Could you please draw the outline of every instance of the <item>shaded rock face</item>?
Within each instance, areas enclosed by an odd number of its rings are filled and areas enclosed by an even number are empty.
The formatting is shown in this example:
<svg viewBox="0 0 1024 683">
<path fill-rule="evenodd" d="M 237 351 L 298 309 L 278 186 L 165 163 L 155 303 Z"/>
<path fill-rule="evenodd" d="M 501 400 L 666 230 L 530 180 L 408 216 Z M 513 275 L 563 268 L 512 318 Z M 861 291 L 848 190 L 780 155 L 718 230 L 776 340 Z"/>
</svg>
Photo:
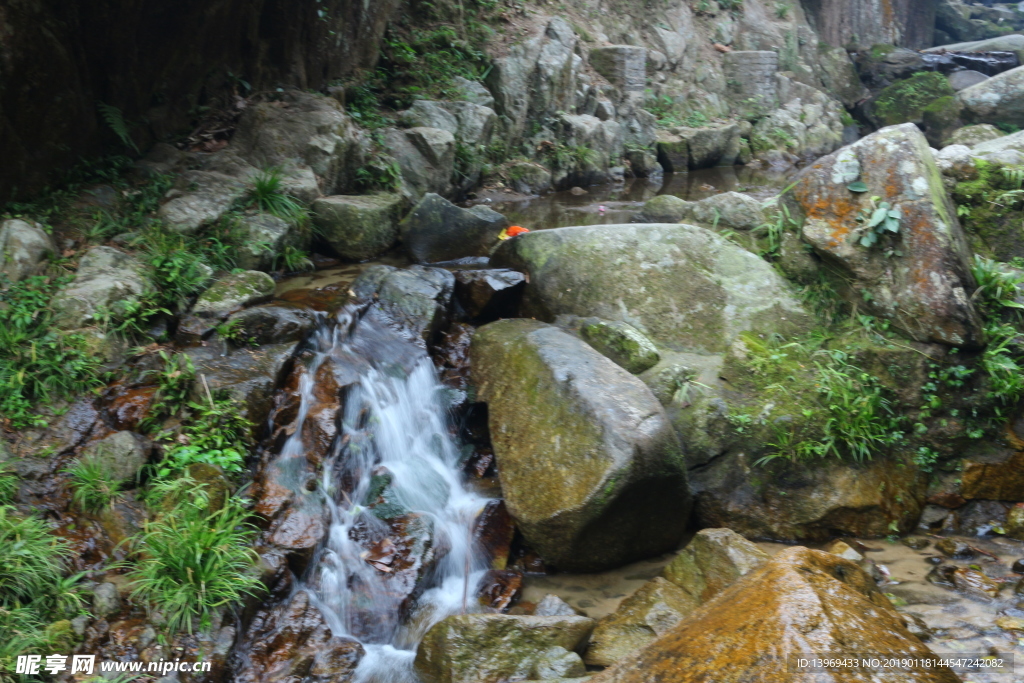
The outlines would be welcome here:
<svg viewBox="0 0 1024 683">
<path fill-rule="evenodd" d="M 471 344 L 473 381 L 488 409 L 491 436 L 507 507 L 529 544 L 549 563 L 566 570 L 593 571 L 669 550 L 679 541 L 688 516 L 689 500 L 681 449 L 664 410 L 642 382 L 568 333 L 536 321 L 518 319 L 495 322 L 478 329 Z"/>
<path fill-rule="evenodd" d="M 472 256 L 487 256 L 498 243 L 500 233 L 510 225 L 504 216 L 484 206 L 475 206 L 469 209 L 462 209 L 436 194 L 426 194 L 416 205 L 410 214 L 403 219 L 399 225 L 402 242 L 406 250 L 413 259 L 420 263 L 447 261 Z"/>
<path fill-rule="evenodd" d="M 707 229 L 685 224 L 634 224 L 572 227 L 532 232 L 504 242 L 492 256 L 492 263 L 529 273 L 522 314 L 549 320 L 560 314 L 597 317 L 629 323 L 659 344 L 675 349 L 714 352 L 724 350 L 739 333 L 750 329 L 764 334 L 786 333 L 807 325 L 808 317 L 789 290 L 788 284 L 763 260 Z"/>
<path fill-rule="evenodd" d="M 969 267 L 970 251 L 925 139 L 915 125 L 905 124 L 882 130 L 834 154 L 824 157 L 803 172 L 793 194 L 806 216 L 802 236 L 822 258 L 841 268 L 851 279 L 846 295 L 874 314 L 890 320 L 916 341 L 941 343 L 962 348 L 976 348 L 984 342 L 980 317 L 970 298 L 976 286 Z M 865 247 L 860 242 L 870 228 L 856 217 L 875 211 L 869 197 L 877 196 L 902 212 L 897 235 L 883 236 L 875 246 Z M 854 193 L 846 187 L 857 178 L 868 186 L 868 192 Z"/>
<path fill-rule="evenodd" d="M 468 317 L 472 319 L 483 318 L 492 320 L 499 317 L 512 317 L 525 287 L 525 277 L 518 271 L 502 269 L 490 269 L 486 270 L 460 270 L 455 273 L 455 295 Z"/>
<path fill-rule="evenodd" d="M 248 645 L 247 654 L 236 671 L 234 680 L 247 683 L 288 683 L 299 680 L 315 683 L 342 683 L 351 680 L 355 669 L 364 652 L 363 648 L 357 641 L 333 636 L 318 607 L 313 604 L 305 591 L 299 591 L 289 600 L 275 607 L 262 609 L 255 615 L 246 637 Z"/>
<path fill-rule="evenodd" d="M 863 672 L 847 669 L 817 675 L 791 669 L 790 656 L 814 656 L 824 652 L 839 656 L 871 652 L 887 657 L 931 657 L 930 650 L 908 631 L 904 621 L 866 573 L 853 563 L 825 552 L 798 547 L 786 549 L 683 620 L 669 633 L 591 679 L 595 683 L 683 680 L 704 680 L 728 683 L 754 680 L 780 682 L 818 680 L 834 683 L 863 681 Z M 872 679 L 885 682 L 914 681 L 933 683 L 953 683 L 960 679 L 949 669 L 916 668 L 892 673 L 875 672 Z"/>
<path fill-rule="evenodd" d="M 585 671 L 578 655 L 573 651 L 582 647 L 594 626 L 593 619 L 577 616 L 522 616 L 479 614 L 451 616 L 431 627 L 418 647 L 415 662 L 415 670 L 426 683 L 498 683 L 505 681 L 583 676 Z"/>
<path fill-rule="evenodd" d="M 0 272 L 12 281 L 17 282 L 33 274 L 46 255 L 56 253 L 52 240 L 39 224 L 16 219 L 0 222 Z"/>
<path fill-rule="evenodd" d="M 74 281 L 57 295 L 53 302 L 56 324 L 63 329 L 74 329 L 97 322 L 99 315 L 116 313 L 119 306 L 139 300 L 147 287 L 142 265 L 136 258 L 110 247 L 98 246 L 92 248 L 81 258 Z"/>
<path fill-rule="evenodd" d="M 936 3 L 929 0 L 895 0 L 883 3 L 863 2 L 849 2 L 845 0 L 806 0 L 802 4 L 822 42 L 836 46 L 847 46 L 855 43 L 863 48 L 882 43 L 894 44 L 915 49 L 925 48 L 932 45 L 936 14 Z"/>
</svg>

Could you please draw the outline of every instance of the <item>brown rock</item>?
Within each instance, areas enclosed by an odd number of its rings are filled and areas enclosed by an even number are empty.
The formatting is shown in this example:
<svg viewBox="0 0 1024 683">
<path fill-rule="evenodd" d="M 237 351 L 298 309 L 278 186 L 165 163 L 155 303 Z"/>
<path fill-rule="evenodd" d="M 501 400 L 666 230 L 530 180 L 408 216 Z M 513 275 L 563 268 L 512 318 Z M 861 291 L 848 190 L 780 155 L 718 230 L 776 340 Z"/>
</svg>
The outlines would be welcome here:
<svg viewBox="0 0 1024 683">
<path fill-rule="evenodd" d="M 745 575 L 769 560 L 769 556 L 740 535 L 728 529 L 703 529 L 691 541 L 663 571 L 663 576 L 695 599 L 698 604 L 706 602 Z"/>
<path fill-rule="evenodd" d="M 497 570 L 505 569 L 508 562 L 512 540 L 515 532 L 514 523 L 502 500 L 493 500 L 486 505 L 475 522 L 473 534 L 476 542 L 487 557 L 491 568 Z"/>
<path fill-rule="evenodd" d="M 1013 451 L 1002 449 L 963 461 L 963 467 L 960 477 L 962 482 L 961 494 L 966 500 L 976 499 L 1017 501 L 1024 500 L 1024 451 L 1017 450 Z"/>
<path fill-rule="evenodd" d="M 983 572 L 970 568 L 958 567 L 952 574 L 953 585 L 959 591 L 970 597 L 986 600 L 996 597 L 1000 589 L 1000 585 L 988 577 Z"/>
<path fill-rule="evenodd" d="M 477 593 L 480 604 L 501 612 L 507 611 L 521 597 L 523 582 L 523 575 L 520 571 L 508 570 L 499 570 L 493 569 L 487 571 L 482 578 L 478 586 Z"/>
<path fill-rule="evenodd" d="M 904 621 L 870 579 L 856 564 L 824 552 L 798 547 L 786 549 L 691 614 L 667 634 L 591 679 L 591 683 L 653 683 L 657 682 L 748 683 L 852 683 L 868 680 L 863 670 L 839 670 L 817 675 L 791 670 L 790 657 L 871 653 L 895 657 L 931 657 L 931 652 L 907 630 Z M 955 683 L 960 680 L 950 669 L 915 669 L 898 672 L 879 670 L 869 678 L 879 683 Z"/>
</svg>

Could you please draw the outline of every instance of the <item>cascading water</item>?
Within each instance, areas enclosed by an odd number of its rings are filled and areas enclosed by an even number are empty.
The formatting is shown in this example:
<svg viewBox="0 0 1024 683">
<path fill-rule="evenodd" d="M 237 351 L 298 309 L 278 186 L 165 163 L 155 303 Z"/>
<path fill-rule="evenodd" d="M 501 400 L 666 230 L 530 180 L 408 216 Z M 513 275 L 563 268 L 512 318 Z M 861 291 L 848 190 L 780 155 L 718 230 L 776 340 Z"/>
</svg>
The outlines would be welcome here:
<svg viewBox="0 0 1024 683">
<path fill-rule="evenodd" d="M 324 466 L 321 489 L 328 493 L 331 521 L 327 541 L 318 552 L 303 588 L 313 595 L 334 634 L 359 639 L 366 651 L 356 672 L 356 681 L 370 683 L 403 683 L 417 680 L 411 668 L 416 646 L 430 626 L 449 615 L 466 611 L 479 611 L 475 590 L 487 567 L 473 540 L 473 522 L 489 500 L 466 489 L 458 463 L 458 448 L 450 434 L 443 387 L 437 379 L 435 368 L 424 350 L 358 317 L 358 309 L 348 308 L 339 313 L 336 321 L 325 321 L 311 339 L 314 353 L 300 383 L 301 401 L 297 428 L 283 447 L 282 455 L 302 455 L 302 427 L 314 397 L 316 373 L 324 363 L 344 364 L 359 358 L 359 376 L 346 395 L 336 447 Z M 388 473 L 391 500 L 430 528 L 434 558 L 429 575 L 421 579 L 424 589 L 409 607 L 406 594 L 389 585 L 388 567 L 368 561 L 368 548 L 358 539 L 387 537 L 387 524 L 364 505 L 375 474 Z"/>
</svg>

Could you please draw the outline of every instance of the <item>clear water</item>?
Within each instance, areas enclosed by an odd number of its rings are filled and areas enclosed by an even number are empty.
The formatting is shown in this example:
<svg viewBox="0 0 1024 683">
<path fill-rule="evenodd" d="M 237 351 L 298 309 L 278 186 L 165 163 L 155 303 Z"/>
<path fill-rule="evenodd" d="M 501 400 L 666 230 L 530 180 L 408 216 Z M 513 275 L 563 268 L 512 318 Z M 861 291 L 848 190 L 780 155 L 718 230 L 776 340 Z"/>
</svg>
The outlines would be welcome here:
<svg viewBox="0 0 1024 683">
<path fill-rule="evenodd" d="M 301 402 L 298 427 L 283 447 L 284 456 L 302 454 L 302 424 L 314 400 L 314 379 L 324 362 L 352 367 L 356 358 L 360 376 L 345 397 L 337 450 L 326 460 L 321 484 L 328 495 L 331 520 L 327 541 L 315 558 L 315 566 L 303 587 L 315 598 L 334 634 L 358 639 L 367 650 L 356 673 L 356 681 L 371 683 L 406 683 L 417 680 L 412 670 L 415 648 L 429 627 L 451 614 L 479 610 L 475 590 L 487 567 L 473 540 L 473 522 L 489 500 L 466 488 L 458 464 L 458 448 L 450 432 L 444 389 L 426 352 L 367 321 L 360 321 L 357 309 L 345 308 L 332 320 L 326 320 L 312 337 L 314 353 L 300 382 Z M 389 471 L 394 500 L 430 526 L 436 560 L 426 580 L 428 586 L 402 618 L 405 593 L 388 586 L 388 575 L 367 561 L 367 549 L 356 537 L 388 536 L 388 526 L 364 506 L 374 472 Z"/>
</svg>

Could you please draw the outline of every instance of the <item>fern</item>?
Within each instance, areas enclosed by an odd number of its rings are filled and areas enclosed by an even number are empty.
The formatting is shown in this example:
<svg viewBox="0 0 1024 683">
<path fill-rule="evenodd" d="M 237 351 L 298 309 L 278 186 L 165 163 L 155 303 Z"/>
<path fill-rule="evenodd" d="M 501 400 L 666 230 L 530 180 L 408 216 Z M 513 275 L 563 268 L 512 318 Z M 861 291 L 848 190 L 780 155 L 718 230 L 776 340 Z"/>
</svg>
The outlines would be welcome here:
<svg viewBox="0 0 1024 683">
<path fill-rule="evenodd" d="M 130 135 L 129 128 L 120 109 L 99 101 L 97 105 L 102 117 L 105 122 L 126 147 L 131 147 L 136 153 L 140 152 Z"/>
</svg>

